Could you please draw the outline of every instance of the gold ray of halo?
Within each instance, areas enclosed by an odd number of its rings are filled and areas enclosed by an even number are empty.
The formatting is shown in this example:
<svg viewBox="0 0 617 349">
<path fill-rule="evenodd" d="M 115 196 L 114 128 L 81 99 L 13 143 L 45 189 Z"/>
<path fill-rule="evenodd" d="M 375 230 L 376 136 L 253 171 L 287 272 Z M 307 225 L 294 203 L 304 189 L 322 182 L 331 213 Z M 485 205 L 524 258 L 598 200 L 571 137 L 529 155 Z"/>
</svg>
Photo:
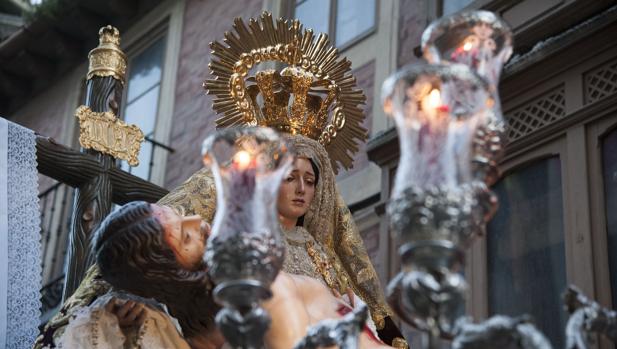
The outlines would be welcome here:
<svg viewBox="0 0 617 349">
<path fill-rule="evenodd" d="M 216 120 L 217 128 L 246 125 L 270 126 L 257 120 L 256 113 L 251 102 L 247 96 L 245 82 L 251 69 L 257 64 L 270 61 L 280 62 L 312 73 L 316 79 L 327 79 L 338 88 L 338 94 L 328 121 L 323 128 L 318 140 L 325 148 L 330 156 L 333 168 L 337 172 L 339 165 L 346 169 L 352 168 L 353 156 L 359 149 L 358 144 L 367 140 L 367 131 L 362 125 L 365 115 L 359 107 L 365 103 L 366 98 L 362 91 L 356 88 L 356 80 L 351 74 L 351 63 L 346 57 L 340 58 L 337 49 L 331 45 L 327 35 L 321 34 L 315 37 L 311 29 L 304 30 L 298 20 L 291 21 L 279 19 L 274 22 L 271 14 L 264 11 L 257 21 L 251 17 L 247 27 L 242 19 L 235 18 L 232 32 L 225 32 L 223 43 L 217 41 L 210 44 L 213 58 L 209 66 L 214 79 L 207 79 L 203 85 L 208 94 L 214 95 L 213 109 L 221 116 Z"/>
</svg>

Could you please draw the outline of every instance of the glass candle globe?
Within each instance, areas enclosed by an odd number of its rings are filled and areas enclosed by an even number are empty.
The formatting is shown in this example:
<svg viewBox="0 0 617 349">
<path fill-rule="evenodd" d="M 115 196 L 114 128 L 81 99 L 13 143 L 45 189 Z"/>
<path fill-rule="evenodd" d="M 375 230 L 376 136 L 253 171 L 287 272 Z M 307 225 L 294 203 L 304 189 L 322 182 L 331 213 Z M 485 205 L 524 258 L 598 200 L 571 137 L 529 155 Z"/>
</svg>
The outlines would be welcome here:
<svg viewBox="0 0 617 349">
<path fill-rule="evenodd" d="M 426 60 L 432 64 L 451 64 L 455 63 L 464 64 L 488 81 L 493 98 L 497 101 L 497 87 L 502 68 L 512 53 L 512 33 L 508 25 L 501 19 L 493 13 L 488 11 L 474 11 L 470 12 L 463 12 L 444 17 L 434 22 L 422 33 L 422 49 Z M 499 107 L 498 102 L 494 107 Z"/>
<path fill-rule="evenodd" d="M 490 193 L 480 178 L 475 178 L 471 163 L 475 157 L 473 143 L 474 136 L 478 127 L 486 122 L 486 110 L 492 107 L 493 100 L 486 81 L 462 64 L 445 65 L 427 65 L 405 68 L 386 80 L 383 90 L 384 111 L 395 119 L 400 145 L 400 158 L 388 209 L 390 214 L 392 230 L 395 236 L 402 237 L 404 243 L 424 241 L 439 241 L 449 245 L 448 250 L 460 248 L 482 229 L 485 215 L 495 202 L 480 197 Z M 434 253 L 431 258 L 436 264 L 447 260 Z"/>
<path fill-rule="evenodd" d="M 472 180 L 471 162 L 473 154 L 471 144 L 476 127 L 486 121 L 484 111 L 492 106 L 493 101 L 489 92 L 486 82 L 463 65 L 424 65 L 407 68 L 393 75 L 384 84 L 384 106 L 386 113 L 394 118 L 398 130 L 400 145 L 400 160 L 394 187 L 395 191 L 411 186 L 422 188 L 434 187 L 455 188 Z"/>
<path fill-rule="evenodd" d="M 292 157 L 286 145 L 273 129 L 265 128 L 238 128 L 222 131 L 212 136 L 204 142 L 204 163 L 212 168 L 217 192 L 217 207 L 205 255 L 210 275 L 217 286 L 214 292 L 216 299 L 225 305 L 233 307 L 249 306 L 255 302 L 269 297 L 269 286 L 276 276 L 284 261 L 285 245 L 281 236 L 276 205 L 279 186 L 291 165 Z"/>
</svg>

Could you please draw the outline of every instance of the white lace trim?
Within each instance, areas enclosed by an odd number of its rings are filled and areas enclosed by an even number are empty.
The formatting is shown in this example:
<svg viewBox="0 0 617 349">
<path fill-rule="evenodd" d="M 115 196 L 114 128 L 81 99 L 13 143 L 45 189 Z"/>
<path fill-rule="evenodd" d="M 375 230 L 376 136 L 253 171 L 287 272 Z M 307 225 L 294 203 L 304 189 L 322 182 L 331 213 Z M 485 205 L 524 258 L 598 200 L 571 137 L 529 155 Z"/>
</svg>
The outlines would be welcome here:
<svg viewBox="0 0 617 349">
<path fill-rule="evenodd" d="M 8 198 L 7 177 L 8 173 L 7 169 L 8 147 L 8 122 L 4 119 L 0 117 L 0 348 L 6 348 L 7 317 L 8 261 Z"/>
<path fill-rule="evenodd" d="M 8 121 L 7 195 L 8 201 L 8 260 L 6 348 L 30 348 L 38 333 L 41 303 L 40 299 L 41 277 L 40 214 L 38 204 L 38 175 L 36 158 L 35 137 L 33 131 Z"/>
</svg>

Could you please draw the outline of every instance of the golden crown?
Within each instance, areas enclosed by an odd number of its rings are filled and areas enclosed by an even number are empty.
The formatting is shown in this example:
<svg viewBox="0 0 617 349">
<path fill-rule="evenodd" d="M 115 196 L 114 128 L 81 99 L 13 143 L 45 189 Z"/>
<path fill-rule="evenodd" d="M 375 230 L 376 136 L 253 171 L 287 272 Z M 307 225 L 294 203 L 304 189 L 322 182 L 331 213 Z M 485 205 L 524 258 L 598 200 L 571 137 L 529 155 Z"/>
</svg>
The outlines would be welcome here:
<svg viewBox="0 0 617 349">
<path fill-rule="evenodd" d="M 225 32 L 225 45 L 217 41 L 210 44 L 214 57 L 209 66 L 215 78 L 206 80 L 204 86 L 208 93 L 215 96 L 213 108 L 221 117 L 216 120 L 217 128 L 243 125 L 272 127 L 280 131 L 307 136 L 319 141 L 325 148 L 330 156 L 333 167 L 336 172 L 339 164 L 346 169 L 352 168 L 353 154 L 358 151 L 358 143 L 367 140 L 367 131 L 362 125 L 365 116 L 360 108 L 366 99 L 362 91 L 356 88 L 356 79 L 350 74 L 351 63 L 348 59 L 339 57 L 337 49 L 330 45 L 327 34 L 320 34 L 315 38 L 311 29 L 304 30 L 297 20 L 290 21 L 278 19 L 275 24 L 270 13 L 264 12 L 258 20 L 251 18 L 247 27 L 240 17 L 234 20 L 234 32 Z M 285 68 L 278 70 L 270 69 L 260 70 L 251 76 L 251 69 L 264 62 L 276 62 L 286 64 Z"/>
</svg>

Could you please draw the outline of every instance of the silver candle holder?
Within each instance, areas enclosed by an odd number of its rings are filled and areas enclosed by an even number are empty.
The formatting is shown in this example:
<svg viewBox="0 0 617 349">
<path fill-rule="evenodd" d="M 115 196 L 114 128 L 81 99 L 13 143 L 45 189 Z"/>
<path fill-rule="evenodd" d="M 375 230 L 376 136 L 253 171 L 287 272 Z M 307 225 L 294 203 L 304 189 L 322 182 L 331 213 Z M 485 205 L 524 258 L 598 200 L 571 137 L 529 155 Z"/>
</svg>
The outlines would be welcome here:
<svg viewBox="0 0 617 349">
<path fill-rule="evenodd" d="M 292 159 L 285 144 L 274 130 L 266 128 L 237 128 L 219 132 L 204 142 L 204 163 L 212 168 L 217 191 L 217 208 L 205 255 L 209 274 L 216 286 L 213 292 L 214 298 L 224 308 L 216 315 L 216 322 L 229 344 L 236 348 L 259 348 L 263 346 L 263 336 L 269 327 L 270 319 L 266 311 L 259 306 L 261 302 L 271 297 L 270 286 L 282 267 L 285 254 L 285 244 L 281 236 L 276 206 L 278 190 L 281 182 L 291 165 Z"/>
<path fill-rule="evenodd" d="M 467 284 L 458 271 L 463 267 L 464 250 L 475 237 L 482 234 L 486 220 L 495 210 L 496 200 L 483 181 L 476 178 L 471 165 L 475 155 L 472 143 L 478 126 L 486 123 L 487 111 L 494 104 L 487 82 L 467 67 L 459 64 L 445 65 L 424 65 L 407 68 L 395 74 L 384 85 L 384 108 L 395 120 L 400 142 L 400 158 L 391 199 L 388 205 L 392 233 L 404 243 L 399 250 L 403 271 L 389 284 L 389 302 L 403 319 L 430 334 L 430 338 L 453 337 L 454 322 L 463 305 Z"/>
</svg>

